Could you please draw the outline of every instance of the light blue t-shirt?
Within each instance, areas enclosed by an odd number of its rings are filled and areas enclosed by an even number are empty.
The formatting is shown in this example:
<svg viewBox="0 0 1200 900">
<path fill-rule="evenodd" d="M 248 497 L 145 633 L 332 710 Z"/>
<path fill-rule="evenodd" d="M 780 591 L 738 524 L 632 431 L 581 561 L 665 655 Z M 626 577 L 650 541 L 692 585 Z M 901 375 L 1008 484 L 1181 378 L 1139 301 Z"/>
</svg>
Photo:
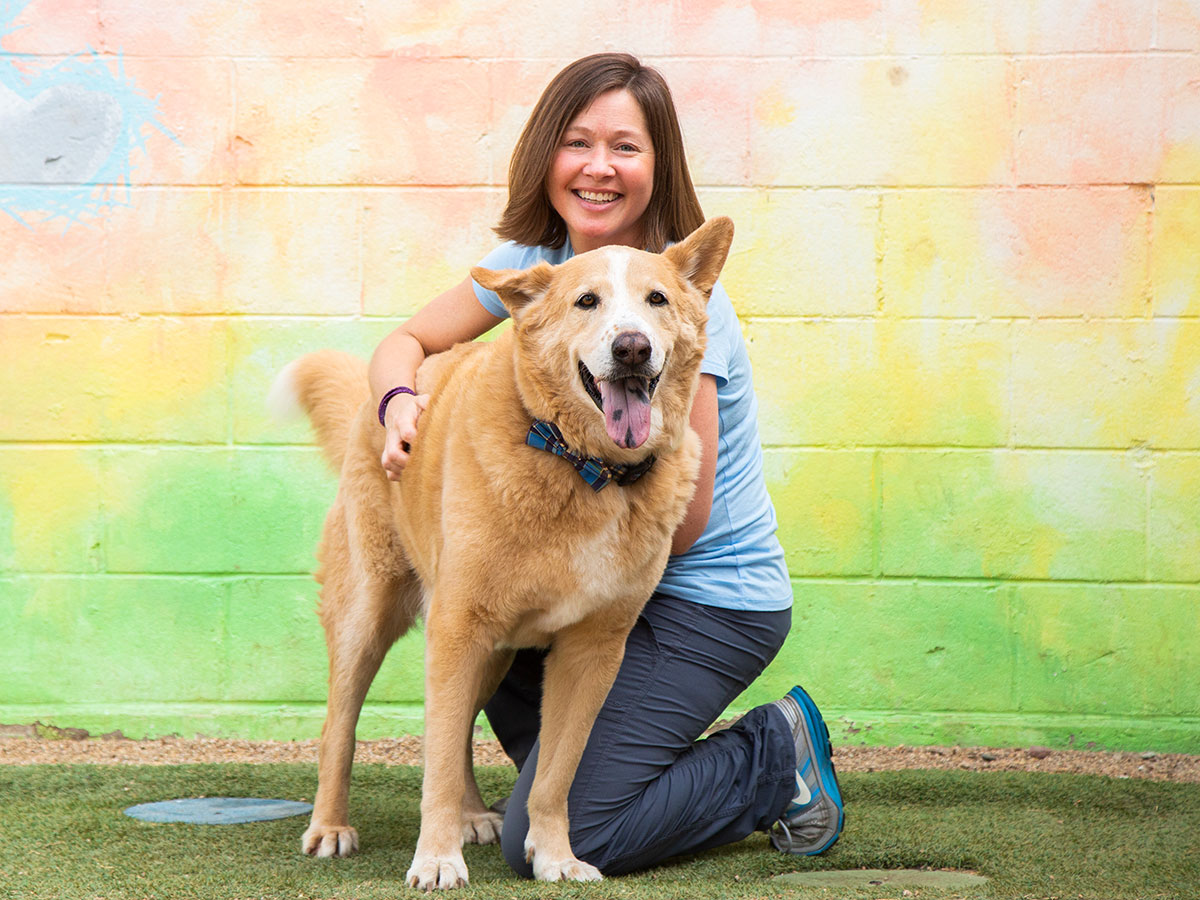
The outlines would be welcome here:
<svg viewBox="0 0 1200 900">
<path fill-rule="evenodd" d="M 737 610 L 779 611 L 792 606 L 792 591 L 781 545 L 776 537 L 777 519 L 763 478 L 763 459 L 757 425 L 757 401 L 753 389 L 750 363 L 736 315 L 728 295 L 718 281 L 708 304 L 708 342 L 700 371 L 716 377 L 719 420 L 719 441 L 711 512 L 705 531 L 685 553 L 670 557 L 658 590 L 667 595 L 715 607 Z M 491 269 L 526 269 L 542 260 L 557 265 L 574 255 L 568 242 L 558 250 L 507 243 L 494 249 L 479 265 Z M 477 299 L 489 313 L 504 319 L 509 314 L 496 294 L 472 282 Z"/>
</svg>

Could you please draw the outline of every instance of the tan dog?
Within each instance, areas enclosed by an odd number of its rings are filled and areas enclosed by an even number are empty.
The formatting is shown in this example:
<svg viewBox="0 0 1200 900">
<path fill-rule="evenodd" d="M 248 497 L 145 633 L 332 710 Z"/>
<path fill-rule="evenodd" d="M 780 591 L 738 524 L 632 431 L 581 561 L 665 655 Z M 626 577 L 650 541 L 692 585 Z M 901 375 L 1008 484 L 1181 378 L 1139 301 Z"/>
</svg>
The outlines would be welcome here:
<svg viewBox="0 0 1200 900">
<path fill-rule="evenodd" d="M 464 343 L 426 360 L 418 375 L 418 391 L 431 394 L 409 464 L 396 484 L 387 480 L 380 463 L 384 440 L 361 361 L 330 350 L 305 356 L 285 369 L 273 390 L 274 402 L 290 397 L 308 413 L 325 454 L 341 473 L 338 495 L 327 517 L 320 549 L 321 618 L 326 634 L 330 668 L 328 709 L 320 743 L 319 786 L 303 850 L 319 856 L 345 856 L 357 849 L 357 834 L 348 821 L 348 791 L 356 724 L 366 692 L 389 646 L 422 615 L 426 629 L 425 760 L 420 835 L 407 881 L 422 890 L 457 887 L 468 882 L 461 844 L 497 840 L 502 820 L 487 809 L 475 784 L 470 748 L 472 722 L 507 670 L 514 647 L 547 646 L 538 769 L 529 795 L 526 851 L 538 879 L 598 880 L 600 872 L 574 857 L 568 839 L 567 797 L 583 748 L 623 657 L 625 639 L 664 571 L 673 532 L 684 517 L 698 468 L 699 440 L 687 424 L 705 344 L 706 302 L 728 252 L 734 226 L 724 218 L 711 221 L 661 255 L 614 247 L 588 252 L 555 267 L 542 263 L 526 271 L 472 270 L 475 281 L 497 292 L 512 316 L 512 328 L 491 343 Z M 601 490 L 589 484 L 571 461 L 526 442 L 535 419 L 556 425 L 572 453 L 631 470 Z"/>
</svg>

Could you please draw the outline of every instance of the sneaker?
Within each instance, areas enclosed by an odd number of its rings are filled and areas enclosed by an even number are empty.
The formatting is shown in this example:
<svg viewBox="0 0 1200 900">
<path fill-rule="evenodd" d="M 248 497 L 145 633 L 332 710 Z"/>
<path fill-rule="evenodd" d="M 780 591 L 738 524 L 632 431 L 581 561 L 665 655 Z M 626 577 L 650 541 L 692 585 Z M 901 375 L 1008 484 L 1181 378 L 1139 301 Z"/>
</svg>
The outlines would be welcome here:
<svg viewBox="0 0 1200 900">
<path fill-rule="evenodd" d="M 816 705 L 800 686 L 795 686 L 786 696 L 775 702 L 792 726 L 796 754 L 795 795 L 782 816 L 768 832 L 773 845 L 782 852 L 800 855 L 817 855 L 827 850 L 837 841 L 844 824 L 844 810 L 833 762 L 828 730 Z"/>
</svg>

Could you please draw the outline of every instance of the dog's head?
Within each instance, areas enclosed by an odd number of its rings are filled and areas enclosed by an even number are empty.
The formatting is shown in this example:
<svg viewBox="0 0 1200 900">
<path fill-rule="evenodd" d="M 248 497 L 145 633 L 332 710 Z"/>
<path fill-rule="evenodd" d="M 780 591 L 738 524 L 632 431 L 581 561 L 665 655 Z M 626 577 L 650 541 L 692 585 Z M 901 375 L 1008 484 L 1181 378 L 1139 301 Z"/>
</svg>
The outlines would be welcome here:
<svg viewBox="0 0 1200 900">
<path fill-rule="evenodd" d="M 709 220 L 684 240 L 658 255 L 615 245 L 582 254 L 556 267 L 543 263 L 524 271 L 473 269 L 470 275 L 481 285 L 496 292 L 512 315 L 518 387 L 530 415 L 557 423 L 568 443 L 584 452 L 619 462 L 630 462 L 675 448 L 683 436 L 705 347 L 706 303 L 726 258 L 733 235 L 733 221 L 723 217 Z"/>
</svg>

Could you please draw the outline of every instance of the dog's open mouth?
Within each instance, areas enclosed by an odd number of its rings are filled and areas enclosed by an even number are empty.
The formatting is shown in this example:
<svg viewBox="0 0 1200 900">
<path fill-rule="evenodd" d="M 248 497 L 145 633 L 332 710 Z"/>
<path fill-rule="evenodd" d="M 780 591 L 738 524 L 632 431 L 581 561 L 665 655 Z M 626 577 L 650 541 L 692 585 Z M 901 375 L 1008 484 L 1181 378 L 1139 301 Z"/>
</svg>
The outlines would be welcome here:
<svg viewBox="0 0 1200 900">
<path fill-rule="evenodd" d="M 610 380 L 596 379 L 581 360 L 578 366 L 582 383 L 589 396 L 605 416 L 606 431 L 611 439 L 620 447 L 631 449 L 641 446 L 649 436 L 651 424 L 651 401 L 661 374 L 651 378 L 636 375 Z"/>
</svg>

